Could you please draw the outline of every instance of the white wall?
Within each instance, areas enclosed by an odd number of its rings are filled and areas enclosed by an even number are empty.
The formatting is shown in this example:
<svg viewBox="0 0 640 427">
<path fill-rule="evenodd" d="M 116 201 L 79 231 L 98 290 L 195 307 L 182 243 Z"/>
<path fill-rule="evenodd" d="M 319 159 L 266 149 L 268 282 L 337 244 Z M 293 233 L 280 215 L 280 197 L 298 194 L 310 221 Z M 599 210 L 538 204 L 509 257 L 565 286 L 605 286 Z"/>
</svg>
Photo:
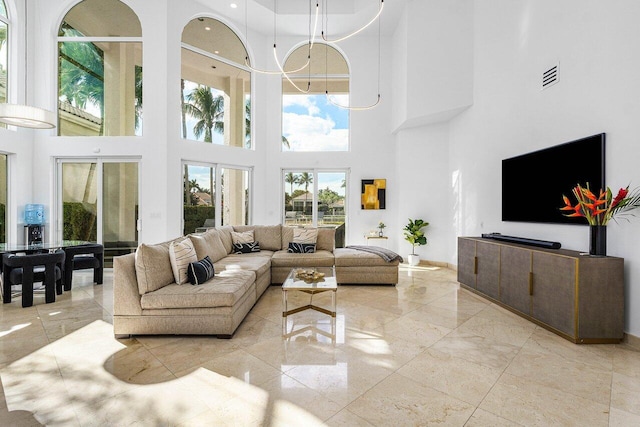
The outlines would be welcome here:
<svg viewBox="0 0 640 427">
<path fill-rule="evenodd" d="M 407 3 L 401 20 L 394 36 L 397 49 L 393 56 L 395 77 L 394 86 L 398 88 L 395 106 L 392 115 L 392 128 L 396 130 L 448 120 L 472 104 L 473 60 L 473 3 L 468 0 L 412 0 Z"/>
<path fill-rule="evenodd" d="M 496 231 L 507 234 L 561 242 L 564 248 L 585 251 L 588 247 L 588 227 L 580 226 L 507 223 L 501 221 L 501 159 L 602 132 L 607 132 L 607 183 L 615 190 L 630 183 L 634 186 L 640 185 L 638 137 L 640 133 L 640 81 L 636 74 L 640 66 L 640 27 L 636 24 L 640 14 L 640 3 L 632 0 L 605 2 L 597 0 L 497 0 L 474 2 L 474 81 L 473 106 L 452 120 L 449 125 L 449 166 L 447 181 L 454 186 L 449 192 L 453 231 L 449 237 L 450 247 L 446 261 L 456 263 L 456 236 Z M 625 331 L 640 337 L 640 247 L 636 244 L 640 231 L 640 221 L 635 217 L 629 222 L 611 223 L 608 230 L 608 255 L 625 257 L 626 314 Z M 545 91 L 540 90 L 542 72 L 559 60 L 560 66 L 560 82 Z M 414 139 L 424 138 L 425 149 L 431 148 L 437 127 L 421 127 Z M 535 209 L 535 195 L 545 188 L 523 189 L 523 209 Z M 398 159 L 406 157 L 413 148 L 400 133 Z M 402 184 L 425 177 L 424 171 L 417 171 L 411 176 L 404 177 Z M 438 179 L 426 173 L 427 180 Z M 424 207 L 423 200 L 415 204 Z"/>
<path fill-rule="evenodd" d="M 447 261 L 452 249 L 451 236 L 453 232 L 449 202 L 451 198 L 450 193 L 451 183 L 448 178 L 449 174 L 449 141 L 448 122 L 425 128 L 414 128 L 399 132 L 396 140 L 398 149 L 396 162 L 397 180 L 400 184 L 399 203 L 400 208 L 397 218 L 401 228 L 408 224 L 408 219 L 421 219 L 430 223 L 424 230 L 428 240 L 427 245 L 416 247 L 416 253 L 424 260 Z M 411 245 L 403 239 L 402 232 L 397 233 L 399 245 L 395 250 L 405 258 L 411 253 Z"/>
<path fill-rule="evenodd" d="M 139 158 L 141 167 L 140 217 L 142 225 L 139 241 L 150 243 L 172 238 L 181 234 L 182 202 L 181 162 L 185 160 L 210 162 L 232 166 L 253 167 L 253 222 L 259 224 L 281 223 L 282 190 L 281 168 L 350 169 L 350 176 L 347 206 L 350 218 L 347 227 L 347 244 L 364 244 L 363 233 L 384 220 L 390 233 L 403 227 L 396 223 L 399 189 L 395 176 L 395 148 L 389 122 L 391 112 L 390 61 L 382 61 L 382 103 L 375 110 L 351 112 L 351 147 L 348 153 L 281 153 L 281 83 L 278 77 L 256 74 L 252 76 L 254 89 L 252 101 L 255 151 L 251 151 L 184 140 L 180 138 L 179 90 L 180 68 L 180 40 L 182 29 L 193 17 L 204 15 L 222 20 L 244 39 L 244 14 L 234 20 L 227 1 L 212 0 L 210 9 L 197 1 L 171 1 L 121 0 L 133 9 L 141 21 L 143 32 L 144 100 L 143 137 L 57 137 L 55 131 L 41 131 L 26 138 L 34 141 L 36 155 L 30 160 L 20 159 L 29 165 L 26 182 L 33 175 L 33 201 L 55 207 L 54 178 L 56 157 L 89 158 L 98 156 Z M 35 16 L 28 24 L 34 27 L 34 48 L 30 53 L 33 63 L 30 76 L 35 96 L 51 109 L 56 107 L 56 34 L 61 18 L 77 1 L 30 0 L 30 7 Z M 352 77 L 351 102 L 358 105 L 371 103 L 377 96 L 378 37 L 359 36 L 339 44 L 349 63 Z M 386 178 L 388 182 L 388 206 L 385 211 L 360 211 L 360 180 L 365 178 Z M 276 69 L 271 54 L 272 37 L 251 32 L 249 36 L 251 61 L 259 68 Z M 278 49 L 282 58 L 300 40 L 279 36 Z M 390 55 L 390 45 L 388 39 L 382 44 L 383 58 Z"/>
</svg>

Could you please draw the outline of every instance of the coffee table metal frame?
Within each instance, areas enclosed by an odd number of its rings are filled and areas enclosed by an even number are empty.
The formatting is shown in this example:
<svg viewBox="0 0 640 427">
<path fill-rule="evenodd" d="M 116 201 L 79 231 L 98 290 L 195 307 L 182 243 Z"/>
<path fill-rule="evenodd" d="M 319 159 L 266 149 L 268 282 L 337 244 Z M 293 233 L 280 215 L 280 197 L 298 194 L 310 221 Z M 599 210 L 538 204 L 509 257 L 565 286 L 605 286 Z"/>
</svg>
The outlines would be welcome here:
<svg viewBox="0 0 640 427">
<path fill-rule="evenodd" d="M 314 268 L 293 268 L 292 270 L 282 285 L 283 309 L 283 319 L 289 315 L 297 313 L 307 309 L 311 309 L 328 315 L 335 318 L 336 316 L 337 294 L 337 285 L 334 267 L 318 267 Z M 311 299 L 309 304 L 288 310 L 288 291 L 300 291 L 311 295 Z M 314 282 L 306 282 L 295 277 L 298 270 L 313 270 L 324 273 L 325 275 L 322 281 Z M 332 310 L 317 306 L 312 304 L 313 300 L 313 295 L 331 290 Z"/>
</svg>

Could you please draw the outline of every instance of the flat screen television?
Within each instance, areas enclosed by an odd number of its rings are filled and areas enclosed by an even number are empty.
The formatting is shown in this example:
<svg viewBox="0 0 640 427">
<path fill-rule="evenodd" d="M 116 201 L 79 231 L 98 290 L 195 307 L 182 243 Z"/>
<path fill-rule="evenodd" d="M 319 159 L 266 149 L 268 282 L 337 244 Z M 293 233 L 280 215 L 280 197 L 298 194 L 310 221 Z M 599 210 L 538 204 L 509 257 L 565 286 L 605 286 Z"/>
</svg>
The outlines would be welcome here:
<svg viewBox="0 0 640 427">
<path fill-rule="evenodd" d="M 605 187 L 605 134 L 603 133 L 507 159 L 502 161 L 502 221 L 571 224 L 586 224 L 584 218 L 569 218 L 562 215 L 567 212 L 558 210 L 564 205 L 562 198 L 563 194 L 575 201 L 571 191 L 578 183 L 582 185 L 589 183 L 591 189 L 595 192 Z"/>
</svg>

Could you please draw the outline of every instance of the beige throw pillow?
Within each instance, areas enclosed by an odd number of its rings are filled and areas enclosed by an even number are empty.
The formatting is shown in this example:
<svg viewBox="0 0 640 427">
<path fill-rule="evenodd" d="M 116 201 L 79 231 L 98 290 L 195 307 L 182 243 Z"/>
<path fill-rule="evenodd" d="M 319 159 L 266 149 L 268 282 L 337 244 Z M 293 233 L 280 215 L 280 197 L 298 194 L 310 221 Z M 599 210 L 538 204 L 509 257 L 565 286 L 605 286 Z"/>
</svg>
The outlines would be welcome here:
<svg viewBox="0 0 640 427">
<path fill-rule="evenodd" d="M 188 282 L 188 267 L 190 263 L 198 261 L 195 249 L 190 239 L 186 238 L 178 242 L 172 242 L 169 247 L 169 253 L 171 265 L 175 281 L 179 285 Z"/>
<path fill-rule="evenodd" d="M 317 240 L 318 232 L 317 228 L 295 228 L 293 231 L 293 243 L 310 244 L 315 244 Z"/>
<path fill-rule="evenodd" d="M 253 229 L 248 231 L 242 232 L 231 232 L 232 239 L 232 243 L 234 244 L 243 243 L 252 243 L 255 241 L 254 237 L 254 233 Z"/>
</svg>

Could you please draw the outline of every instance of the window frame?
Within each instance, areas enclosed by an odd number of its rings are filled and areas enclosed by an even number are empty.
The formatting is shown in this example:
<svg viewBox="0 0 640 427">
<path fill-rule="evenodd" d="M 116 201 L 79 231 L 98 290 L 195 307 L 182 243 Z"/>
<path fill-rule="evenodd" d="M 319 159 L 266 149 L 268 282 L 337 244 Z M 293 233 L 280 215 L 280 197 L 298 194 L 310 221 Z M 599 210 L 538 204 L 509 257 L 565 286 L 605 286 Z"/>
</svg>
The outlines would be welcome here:
<svg viewBox="0 0 640 427">
<path fill-rule="evenodd" d="M 4 0 L 0 0 L 3 3 L 5 12 L 6 12 L 6 18 L 4 15 L 0 15 L 0 22 L 6 25 L 6 38 L 5 42 L 6 56 L 6 75 L 5 102 L 7 103 L 11 102 L 11 79 L 13 74 L 10 70 L 12 66 L 11 55 L 13 50 L 10 44 L 12 39 L 13 26 L 10 17 L 10 13 L 9 8 Z M 8 128 L 8 126 L 4 124 L 4 128 Z"/>
<path fill-rule="evenodd" d="M 104 168 L 104 163 L 136 163 L 138 170 L 138 181 L 137 185 L 138 199 L 138 207 L 140 205 L 142 190 L 142 158 L 138 156 L 98 156 L 76 157 L 61 157 L 54 157 L 55 171 L 55 181 L 53 195 L 53 205 L 56 209 L 51 209 L 51 217 L 50 224 L 55 224 L 55 228 L 51 234 L 57 240 L 62 240 L 64 228 L 62 223 L 63 219 L 63 164 L 68 163 L 96 163 L 100 172 L 96 178 L 97 191 L 96 208 L 97 212 L 96 217 L 97 224 L 96 232 L 97 242 L 103 243 L 103 229 L 104 225 L 103 220 L 103 204 L 104 190 L 103 186 Z M 135 225 L 138 229 L 138 239 L 140 239 L 140 211 Z"/>
<path fill-rule="evenodd" d="M 222 188 L 222 169 L 233 169 L 247 171 L 248 175 L 247 185 L 249 194 L 247 198 L 248 205 L 247 210 L 247 215 L 248 225 L 253 224 L 253 210 L 254 166 L 242 166 L 223 163 L 219 163 L 196 161 L 192 161 L 184 158 L 181 160 L 180 175 L 181 189 L 179 198 L 180 202 L 180 206 L 181 230 L 184 230 L 184 203 L 183 199 L 184 193 L 184 172 L 185 166 L 195 166 L 212 168 L 214 171 L 214 194 L 213 205 L 215 209 L 215 227 L 218 228 L 222 226 Z"/>
<path fill-rule="evenodd" d="M 140 28 L 141 36 L 60 36 L 59 33 L 69 14 L 74 8 L 81 4 L 83 0 L 76 2 L 67 9 L 60 19 L 56 28 L 55 49 L 56 66 L 55 67 L 55 84 L 56 92 L 55 96 L 56 108 L 55 108 L 58 124 L 56 132 L 56 136 L 61 137 L 72 137 L 89 138 L 110 136 L 121 137 L 138 137 L 144 135 L 144 100 L 145 96 L 144 85 L 144 71 L 142 75 L 142 112 L 140 116 L 141 123 L 139 128 L 134 128 L 133 134 L 129 135 L 117 134 L 119 135 L 61 135 L 60 116 L 61 118 L 60 99 L 60 49 L 61 43 L 104 43 L 108 44 L 121 43 L 138 43 L 140 46 L 140 67 L 144 68 L 144 57 L 143 28 L 140 18 L 130 5 L 123 1 L 119 0 L 124 6 L 128 8 L 135 17 Z M 104 124 L 105 117 L 103 111 L 103 117 L 100 118 Z M 134 77 L 134 86 L 135 84 L 135 75 Z M 135 96 L 135 87 L 134 89 L 134 98 Z"/>
<path fill-rule="evenodd" d="M 313 177 L 312 193 L 313 197 L 312 202 L 312 223 L 308 225 L 311 227 L 318 227 L 318 194 L 320 190 L 318 187 L 318 175 L 326 173 L 344 173 L 345 177 L 345 193 L 344 197 L 345 203 L 345 222 L 344 220 L 345 227 L 348 227 L 349 217 L 348 211 L 349 189 L 350 168 L 311 168 L 297 167 L 295 168 L 281 168 L 280 175 L 280 202 L 281 210 L 280 219 L 282 224 L 286 224 L 285 194 L 287 189 L 286 188 L 285 178 L 287 173 L 299 174 L 304 172 L 311 173 Z"/>
<path fill-rule="evenodd" d="M 351 98 L 352 89 L 351 68 L 347 57 L 343 51 L 338 46 L 328 43 L 322 43 L 318 42 L 317 45 L 323 45 L 336 51 L 341 57 L 349 73 L 333 74 L 310 74 L 303 71 L 289 74 L 289 78 L 294 81 L 301 79 L 309 80 L 313 83 L 314 81 L 335 80 L 346 79 L 348 87 L 348 94 Z M 282 142 L 279 147 L 280 152 L 285 153 L 333 153 L 337 154 L 351 152 L 351 110 L 345 109 L 348 117 L 347 140 L 347 145 L 345 150 L 318 150 L 300 151 L 289 149 L 285 150 Z M 280 132 L 284 138 L 284 95 L 285 97 L 284 85 L 289 82 L 286 77 L 282 77 L 280 87 L 281 92 L 280 95 Z M 285 58 L 283 68 L 287 70 L 287 61 L 300 49 L 304 49 L 308 44 L 300 44 L 290 50 Z M 308 95 L 298 91 L 285 94 L 289 95 Z M 320 96 L 328 96 L 321 93 L 316 94 Z M 333 94 L 330 91 L 329 96 Z"/>
<path fill-rule="evenodd" d="M 243 147 L 221 145 L 225 147 L 238 148 L 245 150 L 255 150 L 254 127 L 255 129 L 254 116 L 255 118 L 254 110 L 255 106 L 253 102 L 255 89 L 255 83 L 254 74 L 252 70 L 244 64 L 237 63 L 227 58 L 194 46 L 186 42 L 181 39 L 180 44 L 180 50 L 185 49 L 191 52 L 223 63 L 226 65 L 239 69 L 248 73 L 250 80 L 250 86 L 249 99 L 251 103 L 250 118 L 250 147 L 242 146 Z M 244 48 L 247 57 L 250 57 L 249 50 L 245 42 L 232 27 L 219 18 L 207 16 L 201 16 L 201 17 L 215 20 L 229 29 L 238 39 Z M 197 140 L 189 139 L 186 135 L 182 135 L 182 130 L 180 130 L 180 135 L 182 140 L 187 141 L 204 142 Z M 197 19 L 200 17 L 196 17 L 191 20 L 183 27 L 183 32 L 185 27 L 190 24 L 193 19 Z M 180 80 L 186 80 L 180 71 Z M 243 110 L 247 107 L 245 102 Z M 215 146 L 220 144 L 211 144 Z M 181 122 L 181 129 L 183 125 Z M 182 67 L 182 58 L 181 65 Z"/>
</svg>

